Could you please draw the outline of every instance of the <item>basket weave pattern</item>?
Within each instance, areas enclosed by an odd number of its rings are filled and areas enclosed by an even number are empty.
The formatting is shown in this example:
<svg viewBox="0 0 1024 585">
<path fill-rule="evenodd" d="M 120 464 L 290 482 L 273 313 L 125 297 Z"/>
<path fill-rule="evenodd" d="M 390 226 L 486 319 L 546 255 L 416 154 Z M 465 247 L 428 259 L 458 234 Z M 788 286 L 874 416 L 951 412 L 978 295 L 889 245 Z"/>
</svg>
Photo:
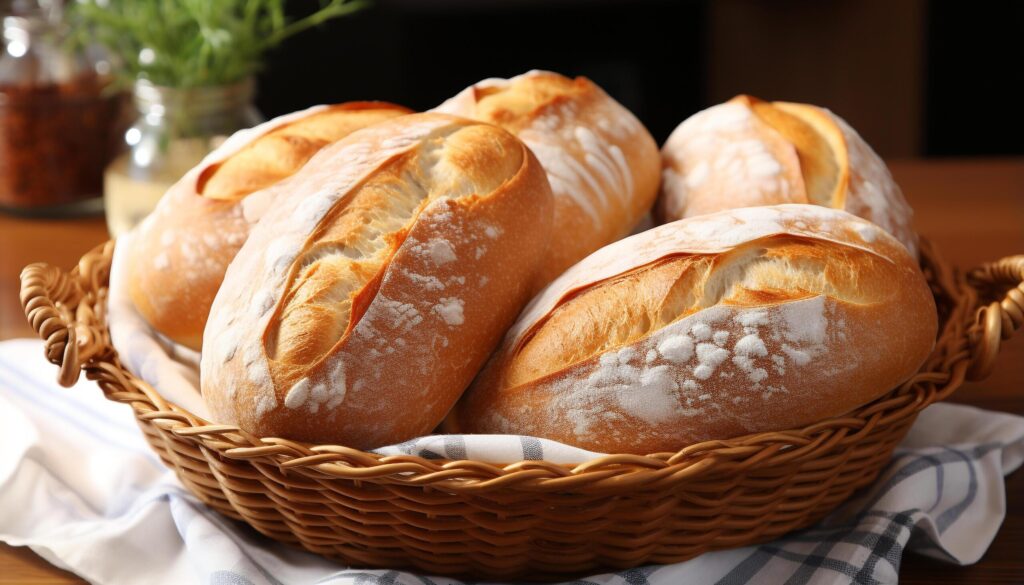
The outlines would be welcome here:
<svg viewBox="0 0 1024 585">
<path fill-rule="evenodd" d="M 42 264 L 29 265 L 22 273 L 21 301 L 31 325 L 45 341 L 46 358 L 60 367 L 59 382 L 70 387 L 82 372 L 97 382 L 108 399 L 130 405 L 148 442 L 188 489 L 209 506 L 275 540 L 291 543 L 351 565 L 414 569 L 428 573 L 481 578 L 546 579 L 650 563 L 678 562 L 711 550 L 763 542 L 814 523 L 876 477 L 922 408 L 949 395 L 967 379 L 983 378 L 990 371 L 1001 342 L 1024 324 L 1024 255 L 976 268 L 966 279 L 955 274 L 924 241 L 921 260 L 939 308 L 940 334 L 934 350 L 917 375 L 886 395 L 846 415 L 801 428 L 692 445 L 674 453 L 605 456 L 576 466 L 529 460 L 500 465 L 471 461 L 429 460 L 414 456 L 382 456 L 340 446 L 304 444 L 277 438 L 258 438 L 229 425 L 214 425 L 162 399 L 152 387 L 123 369 L 111 344 L 104 317 L 112 241 L 87 253 L 70 273 Z"/>
</svg>

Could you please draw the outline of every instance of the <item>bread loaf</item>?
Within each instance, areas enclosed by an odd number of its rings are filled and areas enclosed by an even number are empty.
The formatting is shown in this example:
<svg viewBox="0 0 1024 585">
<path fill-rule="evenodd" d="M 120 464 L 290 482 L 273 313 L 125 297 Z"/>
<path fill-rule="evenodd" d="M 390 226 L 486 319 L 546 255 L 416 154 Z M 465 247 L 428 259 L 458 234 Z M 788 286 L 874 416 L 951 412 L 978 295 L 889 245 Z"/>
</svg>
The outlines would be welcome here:
<svg viewBox="0 0 1024 585">
<path fill-rule="evenodd" d="M 540 275 L 538 288 L 593 251 L 628 234 L 654 203 L 660 179 L 657 146 L 645 127 L 627 110 L 587 78 L 572 79 L 550 72 L 532 71 L 510 79 L 488 79 L 468 88 L 439 106 L 436 110 L 499 125 L 520 138 L 534 153 L 547 173 L 555 199 L 554 231 L 551 247 Z"/>
<path fill-rule="evenodd" d="M 206 330 L 201 365 L 202 392 L 214 418 L 260 435 L 370 449 L 430 432 L 443 419 L 529 298 L 529 287 L 549 242 L 553 199 L 545 175 L 531 152 L 513 136 L 495 126 L 439 114 L 413 114 L 365 128 L 326 148 L 291 179 L 236 256 L 215 299 Z"/>
<path fill-rule="evenodd" d="M 765 102 L 749 96 L 743 95 L 698 113 L 683 122 L 672 134 L 663 147 L 663 182 L 656 213 L 663 222 L 741 207 L 790 203 L 810 203 L 844 210 L 875 223 L 897 238 L 917 258 L 917 237 L 912 226 L 912 211 L 885 165 L 853 128 L 829 110 L 811 105 L 781 102 Z"/>
<path fill-rule="evenodd" d="M 446 421 L 446 431 L 464 433 L 507 433 L 535 435 L 606 453 L 646 453 L 675 451 L 695 442 L 804 425 L 844 413 L 887 392 L 916 372 L 934 344 L 937 326 L 935 304 L 921 271 L 902 245 L 875 225 L 842 211 L 809 205 L 784 205 L 731 210 L 666 224 L 607 246 L 570 269 L 533 300 L 510 331 L 502 345 Z"/>
<path fill-rule="evenodd" d="M 210 306 L 228 265 L 268 203 L 276 194 L 275 185 L 299 169 L 320 149 L 358 129 L 395 116 L 406 114 L 409 110 L 392 104 L 372 102 L 354 102 L 344 104 L 316 107 L 275 119 L 254 128 L 237 133 L 188 173 L 165 194 L 157 208 L 140 227 L 128 260 L 130 277 L 129 295 L 141 314 L 156 330 L 173 340 L 194 349 L 199 349 Z"/>
</svg>

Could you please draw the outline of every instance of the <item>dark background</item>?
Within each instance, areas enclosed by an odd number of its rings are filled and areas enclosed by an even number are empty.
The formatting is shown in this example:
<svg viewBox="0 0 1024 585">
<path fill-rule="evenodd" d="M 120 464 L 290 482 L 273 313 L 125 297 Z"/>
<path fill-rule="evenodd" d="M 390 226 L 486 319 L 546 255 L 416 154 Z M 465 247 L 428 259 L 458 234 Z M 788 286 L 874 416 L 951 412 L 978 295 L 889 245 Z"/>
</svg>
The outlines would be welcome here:
<svg viewBox="0 0 1024 585">
<path fill-rule="evenodd" d="M 740 93 L 827 106 L 848 120 L 885 157 L 1024 154 L 1024 124 L 1018 87 L 1024 80 L 1024 2 L 916 0 L 686 0 L 378 0 L 373 8 L 295 37 L 272 54 L 260 78 L 258 106 L 269 117 L 318 103 L 377 98 L 427 110 L 482 77 L 508 77 L 535 68 L 589 77 L 638 115 L 660 143 L 688 115 Z M 297 17 L 316 3 L 294 0 L 288 5 Z"/>
</svg>

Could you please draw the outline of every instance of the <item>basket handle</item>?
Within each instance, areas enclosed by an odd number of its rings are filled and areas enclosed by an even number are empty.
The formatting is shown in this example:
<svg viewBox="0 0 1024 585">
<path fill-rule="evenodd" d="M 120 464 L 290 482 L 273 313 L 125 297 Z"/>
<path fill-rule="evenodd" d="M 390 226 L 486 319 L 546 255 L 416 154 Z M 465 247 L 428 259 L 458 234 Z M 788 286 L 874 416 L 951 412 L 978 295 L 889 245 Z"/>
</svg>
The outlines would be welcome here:
<svg viewBox="0 0 1024 585">
<path fill-rule="evenodd" d="M 1007 257 L 978 267 L 968 273 L 968 283 L 978 291 L 980 299 L 973 326 L 970 331 L 971 363 L 967 373 L 968 379 L 977 381 L 986 378 L 992 371 L 1002 341 L 1007 340 L 1024 325 L 1024 255 Z M 989 302 L 985 305 L 985 299 L 1001 299 Z"/>
<path fill-rule="evenodd" d="M 105 298 L 96 299 L 97 293 L 84 291 L 106 291 L 98 284 L 107 277 L 109 270 L 99 259 L 112 253 L 113 245 L 111 241 L 100 246 L 91 254 L 84 256 L 76 268 L 68 272 L 45 263 L 36 263 L 26 266 L 21 273 L 20 301 L 30 326 L 44 342 L 44 352 L 48 360 L 59 367 L 58 381 L 62 386 L 69 387 L 75 384 L 85 363 L 97 354 L 103 344 L 96 342 L 100 332 L 94 324 L 101 315 L 95 314 L 93 304 L 99 312 L 105 308 Z"/>
</svg>

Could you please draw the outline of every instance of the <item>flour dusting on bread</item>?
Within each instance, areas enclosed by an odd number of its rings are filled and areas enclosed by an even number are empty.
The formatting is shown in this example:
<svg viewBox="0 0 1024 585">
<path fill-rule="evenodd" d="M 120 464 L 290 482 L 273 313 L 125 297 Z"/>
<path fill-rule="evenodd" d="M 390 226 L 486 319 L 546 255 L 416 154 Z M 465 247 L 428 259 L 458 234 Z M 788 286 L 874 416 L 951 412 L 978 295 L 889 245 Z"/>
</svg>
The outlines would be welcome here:
<svg viewBox="0 0 1024 585">
<path fill-rule="evenodd" d="M 917 238 L 912 228 L 912 212 L 884 163 L 850 125 L 829 110 L 808 105 L 779 102 L 769 103 L 747 96 L 738 97 L 694 114 L 675 129 L 662 148 L 663 164 L 661 193 L 657 209 L 661 219 L 668 221 L 742 207 L 797 203 L 815 204 L 844 210 L 873 222 L 894 236 L 917 258 Z"/>
<path fill-rule="evenodd" d="M 321 151 L 299 172 L 285 181 L 287 189 L 270 207 L 228 270 L 208 325 L 210 349 L 202 355 L 203 390 L 215 416 L 258 434 L 367 447 L 388 444 L 427 432 L 442 419 L 526 301 L 532 277 L 545 248 L 551 225 L 551 195 L 539 164 L 521 142 L 499 128 L 439 114 L 416 114 L 366 128 Z M 317 420 L 346 421 L 342 424 L 319 424 Z"/>
<path fill-rule="evenodd" d="M 570 79 L 551 72 L 531 71 L 509 79 L 486 79 L 466 89 L 437 107 L 436 111 L 482 120 L 506 128 L 524 142 L 537 157 L 546 172 L 555 200 L 554 222 L 558 226 L 540 274 L 539 285 L 548 283 L 571 265 L 599 247 L 625 236 L 649 209 L 656 195 L 659 176 L 657 147 L 652 138 L 639 120 L 594 84 L 585 78 Z"/>
<path fill-rule="evenodd" d="M 903 246 L 883 230 L 846 212 L 814 205 L 783 205 L 732 210 L 666 224 L 603 248 L 569 270 L 533 300 L 450 418 L 449 429 L 460 432 L 520 432 L 545 437 L 604 452 L 675 451 L 691 442 L 791 427 L 838 415 L 881 394 L 915 371 L 932 347 L 936 326 L 933 302 L 925 280 Z"/>
</svg>

